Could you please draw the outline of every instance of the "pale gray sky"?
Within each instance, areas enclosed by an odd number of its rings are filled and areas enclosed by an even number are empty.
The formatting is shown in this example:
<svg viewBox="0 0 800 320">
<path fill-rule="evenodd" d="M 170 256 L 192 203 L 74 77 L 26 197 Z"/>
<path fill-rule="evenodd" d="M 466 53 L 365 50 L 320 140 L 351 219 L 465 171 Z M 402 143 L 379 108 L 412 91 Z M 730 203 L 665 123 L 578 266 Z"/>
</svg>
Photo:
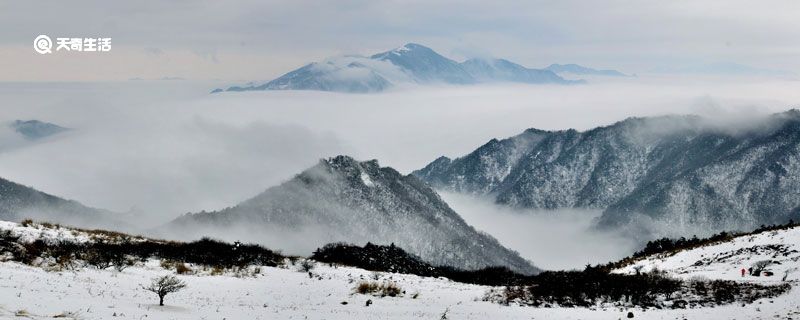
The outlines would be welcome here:
<svg viewBox="0 0 800 320">
<path fill-rule="evenodd" d="M 457 59 L 478 54 L 505 57 L 531 67 L 572 62 L 603 68 L 613 68 L 632 73 L 646 72 L 655 68 L 714 62 L 734 62 L 762 68 L 800 72 L 800 1 L 791 0 L 658 1 L 458 1 L 208 1 L 1 1 L 0 6 L 0 81 L 98 81 L 137 78 L 181 77 L 194 80 L 257 81 L 270 79 L 305 63 L 334 55 L 354 53 L 369 54 L 412 42 L 425 44 L 445 55 Z M 54 37 L 112 37 L 112 53 L 63 53 L 42 56 L 34 52 L 32 42 L 39 33 Z"/>
</svg>

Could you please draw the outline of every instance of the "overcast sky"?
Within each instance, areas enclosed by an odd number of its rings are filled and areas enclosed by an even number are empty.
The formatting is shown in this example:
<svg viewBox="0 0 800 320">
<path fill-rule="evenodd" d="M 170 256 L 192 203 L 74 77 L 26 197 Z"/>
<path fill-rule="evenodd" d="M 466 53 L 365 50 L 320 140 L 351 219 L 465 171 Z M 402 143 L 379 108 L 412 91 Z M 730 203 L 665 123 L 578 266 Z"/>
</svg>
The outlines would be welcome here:
<svg viewBox="0 0 800 320">
<path fill-rule="evenodd" d="M 142 78 L 180 77 L 193 80 L 248 81 L 268 80 L 308 62 L 339 54 L 369 54 L 393 48 L 408 42 L 422 43 L 455 60 L 476 56 L 504 57 L 531 67 L 543 67 L 551 63 L 578 63 L 601 68 L 612 68 L 631 73 L 642 73 L 655 69 L 716 62 L 734 62 L 762 68 L 800 72 L 800 1 L 621 1 L 412 1 L 208 1 L 1 1 L 0 9 L 0 81 L 97 81 Z M 56 37 L 112 37 L 112 51 L 107 53 L 58 53 L 40 56 L 33 49 L 33 39 L 40 34 Z"/>
</svg>

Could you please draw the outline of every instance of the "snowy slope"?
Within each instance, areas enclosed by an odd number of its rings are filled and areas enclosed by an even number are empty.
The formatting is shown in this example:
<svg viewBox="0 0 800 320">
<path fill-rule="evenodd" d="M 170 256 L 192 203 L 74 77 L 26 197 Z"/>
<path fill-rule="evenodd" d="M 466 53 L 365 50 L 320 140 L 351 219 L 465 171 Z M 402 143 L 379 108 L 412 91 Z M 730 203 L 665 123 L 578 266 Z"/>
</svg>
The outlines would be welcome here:
<svg viewBox="0 0 800 320">
<path fill-rule="evenodd" d="M 636 268 L 641 268 L 642 273 L 656 269 L 669 272 L 673 276 L 689 279 L 693 277 L 702 277 L 713 279 L 748 281 L 766 284 L 783 283 L 782 277 L 786 276 L 786 281 L 796 282 L 800 281 L 800 226 L 786 230 L 768 231 L 752 235 L 748 235 L 735 238 L 730 241 L 677 252 L 673 254 L 658 254 L 640 260 L 616 271 L 620 273 L 634 273 Z M 773 276 L 749 276 L 742 277 L 740 271 L 743 268 L 747 269 L 757 262 L 767 260 L 774 262 L 765 269 L 774 272 Z"/>
<path fill-rule="evenodd" d="M 776 299 L 763 299 L 747 306 L 731 305 L 721 307 L 672 310 L 647 310 L 612 307 L 578 308 L 540 308 L 500 305 L 482 300 L 489 287 L 457 283 L 441 278 L 426 278 L 410 275 L 372 272 L 354 268 L 316 264 L 311 277 L 291 264 L 281 267 L 261 267 L 257 274 L 253 266 L 245 273 L 228 272 L 218 275 L 201 272 L 197 275 L 178 275 L 189 286 L 183 291 L 168 295 L 163 307 L 157 306 L 157 296 L 140 288 L 153 277 L 173 273 L 160 267 L 159 261 L 152 260 L 120 272 L 81 268 L 75 270 L 54 272 L 9 261 L 0 261 L 0 319 L 42 319 L 60 316 L 70 319 L 378 319 L 440 319 L 445 312 L 448 319 L 612 319 L 624 318 L 632 311 L 637 319 L 783 319 L 800 316 L 800 293 L 796 289 Z M 676 255 L 665 259 L 646 259 L 664 270 L 675 270 L 680 276 L 689 277 L 700 275 L 723 278 L 729 277 L 709 269 L 686 269 L 686 261 L 759 245 L 782 244 L 793 248 L 799 244 L 800 230 L 742 238 L 733 242 L 687 252 L 687 256 Z M 92 237 L 81 231 L 60 232 L 40 226 L 24 227 L 14 223 L 2 222 L 0 228 L 31 239 L 57 240 L 64 239 L 87 241 Z M 406 292 L 398 297 L 380 297 L 354 293 L 354 287 L 361 281 L 377 278 L 379 282 L 388 281 L 396 283 Z M 787 268 L 799 263 L 790 257 L 784 260 Z M 756 255 L 750 255 L 748 259 L 761 259 Z M 366 306 L 366 300 L 372 300 L 372 305 Z M 632 272 L 626 268 L 617 272 Z"/>
</svg>

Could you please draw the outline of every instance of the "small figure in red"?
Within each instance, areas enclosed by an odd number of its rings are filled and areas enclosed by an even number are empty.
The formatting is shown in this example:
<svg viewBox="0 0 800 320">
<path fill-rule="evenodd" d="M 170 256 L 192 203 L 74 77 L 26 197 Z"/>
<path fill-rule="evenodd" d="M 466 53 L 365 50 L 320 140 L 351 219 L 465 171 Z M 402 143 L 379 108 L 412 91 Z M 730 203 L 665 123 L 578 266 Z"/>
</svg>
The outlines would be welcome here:
<svg viewBox="0 0 800 320">
<path fill-rule="evenodd" d="M 741 276 L 744 277 L 746 272 L 746 269 L 742 268 L 741 271 Z"/>
</svg>

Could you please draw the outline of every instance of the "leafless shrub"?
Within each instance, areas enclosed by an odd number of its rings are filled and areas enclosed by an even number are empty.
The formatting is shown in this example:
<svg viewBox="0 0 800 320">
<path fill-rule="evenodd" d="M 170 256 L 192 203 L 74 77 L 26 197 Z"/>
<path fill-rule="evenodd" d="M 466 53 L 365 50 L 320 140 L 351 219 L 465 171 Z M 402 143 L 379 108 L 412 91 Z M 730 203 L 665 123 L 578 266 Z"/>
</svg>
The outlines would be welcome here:
<svg viewBox="0 0 800 320">
<path fill-rule="evenodd" d="M 154 278 L 148 287 L 142 286 L 142 288 L 146 290 L 157 294 L 159 298 L 159 305 L 163 306 L 164 297 L 170 293 L 177 292 L 181 290 L 186 287 L 186 283 L 185 283 L 174 276 L 168 275 L 160 277 Z"/>
</svg>

